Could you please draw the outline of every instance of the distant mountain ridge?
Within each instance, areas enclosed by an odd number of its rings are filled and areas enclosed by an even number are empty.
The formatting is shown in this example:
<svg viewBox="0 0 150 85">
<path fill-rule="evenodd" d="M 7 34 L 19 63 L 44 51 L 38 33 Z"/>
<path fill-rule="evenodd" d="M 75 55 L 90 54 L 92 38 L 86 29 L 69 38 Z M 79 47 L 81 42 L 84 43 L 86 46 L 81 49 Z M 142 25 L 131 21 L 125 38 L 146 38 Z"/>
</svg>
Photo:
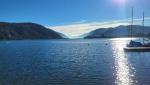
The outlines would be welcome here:
<svg viewBox="0 0 150 85">
<path fill-rule="evenodd" d="M 129 28 L 131 28 L 131 25 L 125 26 L 122 25 L 117 27 L 111 28 L 100 28 L 90 32 L 90 33 L 84 35 L 87 35 L 83 38 L 118 38 L 125 37 L 129 37 L 130 33 Z M 145 26 L 143 29 L 143 26 L 135 25 L 133 25 L 132 33 L 133 37 L 143 37 L 143 34 L 145 38 L 146 36 L 147 38 L 150 34 L 150 27 L 149 26 Z M 144 33 L 143 32 L 144 29 Z"/>
<path fill-rule="evenodd" d="M 59 33 L 45 27 L 41 25 L 34 23 L 12 23 L 4 22 L 0 22 L 0 40 L 22 40 L 26 39 L 24 40 L 28 39 L 26 40 L 37 39 L 61 39 L 64 37 L 59 34 Z"/>
</svg>

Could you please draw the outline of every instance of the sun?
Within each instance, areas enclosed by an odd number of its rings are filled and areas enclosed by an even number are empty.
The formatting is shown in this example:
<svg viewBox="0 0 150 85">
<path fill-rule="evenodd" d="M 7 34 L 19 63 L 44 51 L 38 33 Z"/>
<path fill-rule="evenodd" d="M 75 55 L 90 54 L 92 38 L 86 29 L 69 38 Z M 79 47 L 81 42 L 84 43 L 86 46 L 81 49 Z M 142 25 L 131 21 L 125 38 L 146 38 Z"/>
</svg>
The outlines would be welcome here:
<svg viewBox="0 0 150 85">
<path fill-rule="evenodd" d="M 125 5 L 127 2 L 127 0 L 113 0 L 115 4 L 116 3 L 118 5 Z"/>
</svg>

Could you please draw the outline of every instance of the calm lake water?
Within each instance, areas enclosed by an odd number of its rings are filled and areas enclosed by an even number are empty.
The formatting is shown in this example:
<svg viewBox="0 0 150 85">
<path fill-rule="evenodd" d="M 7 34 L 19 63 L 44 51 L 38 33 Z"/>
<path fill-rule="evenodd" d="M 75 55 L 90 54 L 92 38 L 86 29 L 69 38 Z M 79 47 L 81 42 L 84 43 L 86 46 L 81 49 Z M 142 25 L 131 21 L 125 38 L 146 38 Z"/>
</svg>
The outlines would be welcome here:
<svg viewBox="0 0 150 85">
<path fill-rule="evenodd" d="M 75 40 L 45 40 L 23 41 L 1 41 L 0 44 L 0 85 L 150 85 L 150 52 L 124 52 L 123 48 L 130 39 L 123 38 L 118 39 L 97 39 Z"/>
</svg>

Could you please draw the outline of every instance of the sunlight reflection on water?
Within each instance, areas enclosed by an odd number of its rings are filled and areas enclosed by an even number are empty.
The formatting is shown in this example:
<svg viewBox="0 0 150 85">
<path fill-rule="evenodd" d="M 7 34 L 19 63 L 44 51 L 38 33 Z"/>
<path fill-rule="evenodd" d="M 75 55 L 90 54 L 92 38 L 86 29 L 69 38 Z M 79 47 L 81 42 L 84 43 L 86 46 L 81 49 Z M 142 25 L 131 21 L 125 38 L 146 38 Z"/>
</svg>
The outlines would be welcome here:
<svg viewBox="0 0 150 85">
<path fill-rule="evenodd" d="M 127 42 L 124 43 L 124 42 L 119 41 L 119 43 L 113 42 L 113 46 L 112 44 L 113 48 L 113 55 L 115 59 L 115 66 L 116 74 L 115 72 L 116 79 L 115 83 L 118 85 L 131 85 L 135 84 L 136 80 L 135 82 L 133 79 L 135 72 L 134 68 L 130 62 L 128 61 L 128 57 L 124 51 L 123 49 L 125 46 Z"/>
</svg>

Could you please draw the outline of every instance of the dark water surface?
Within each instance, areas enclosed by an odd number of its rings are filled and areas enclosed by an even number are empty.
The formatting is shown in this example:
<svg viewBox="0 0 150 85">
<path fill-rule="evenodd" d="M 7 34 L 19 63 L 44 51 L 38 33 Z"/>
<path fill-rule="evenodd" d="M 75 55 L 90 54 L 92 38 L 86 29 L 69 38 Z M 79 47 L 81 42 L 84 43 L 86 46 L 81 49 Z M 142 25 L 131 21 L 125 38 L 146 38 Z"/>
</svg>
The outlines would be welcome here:
<svg viewBox="0 0 150 85">
<path fill-rule="evenodd" d="M 124 52 L 123 48 L 128 40 L 129 39 L 123 39 L 110 39 L 76 40 L 50 40 L 18 41 L 1 41 L 0 44 L 0 85 L 150 85 L 150 52 Z"/>
</svg>

